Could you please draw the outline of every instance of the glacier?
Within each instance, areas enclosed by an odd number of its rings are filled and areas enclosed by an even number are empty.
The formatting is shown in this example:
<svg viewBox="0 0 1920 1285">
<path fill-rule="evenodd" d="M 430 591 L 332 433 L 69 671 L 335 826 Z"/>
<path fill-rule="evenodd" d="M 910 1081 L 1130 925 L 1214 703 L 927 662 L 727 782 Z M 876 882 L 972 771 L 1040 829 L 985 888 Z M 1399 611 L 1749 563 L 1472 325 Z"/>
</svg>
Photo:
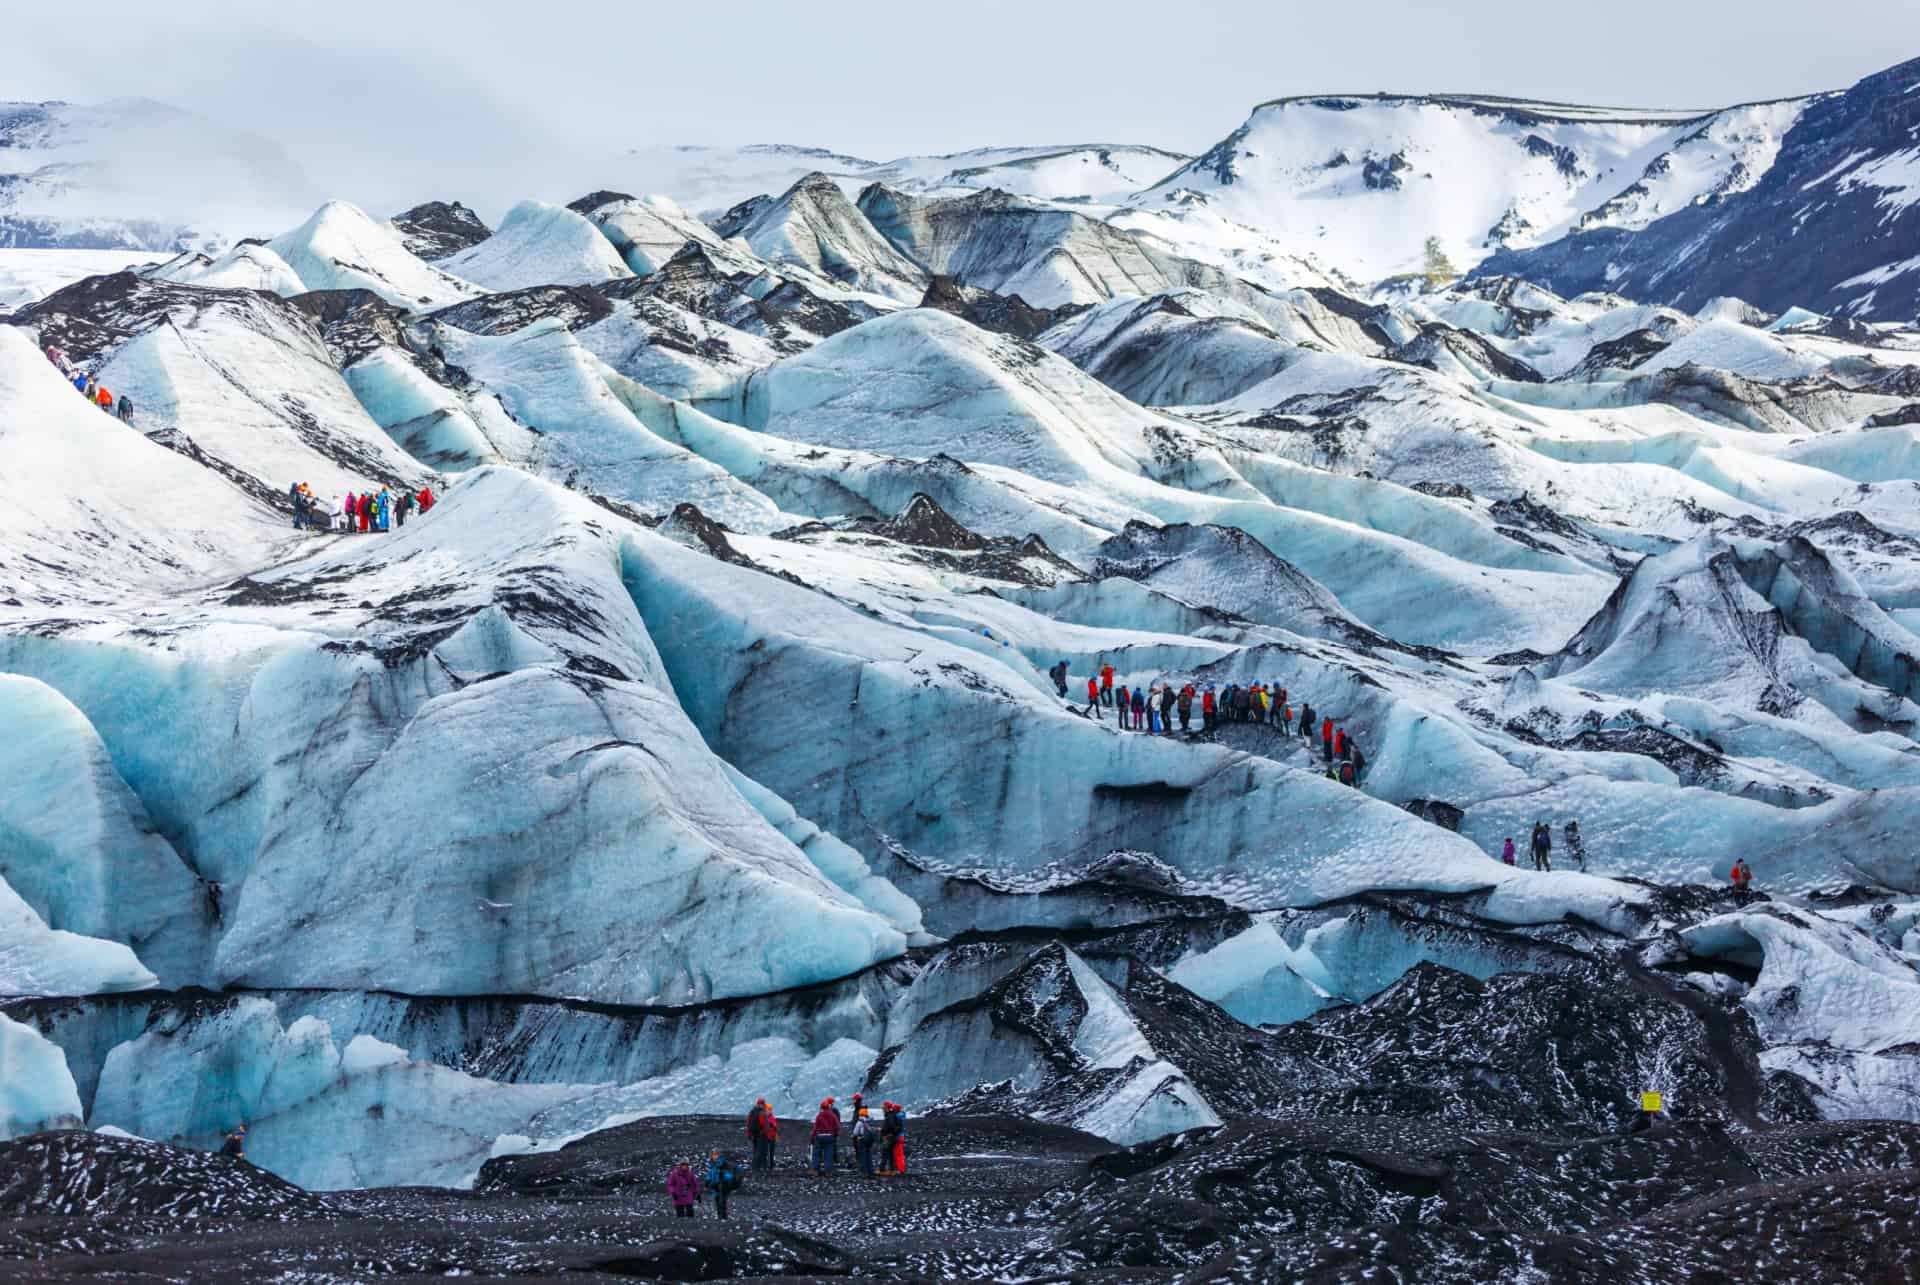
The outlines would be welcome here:
<svg viewBox="0 0 1920 1285">
<path fill-rule="evenodd" d="M 278 235 L 35 276 L 0 325 L 0 841 L 0 1193 L 131 1173 L 278 1216 L 460 1198 L 473 1208 L 585 1182 L 636 1200 L 658 1158 L 736 1144 L 744 1108 L 763 1096 L 784 1119 L 789 1160 L 823 1098 L 906 1102 L 930 1190 L 1052 1139 L 1050 1195 L 955 1197 L 955 1229 L 1017 1228 L 969 1272 L 1082 1271 L 1145 1175 L 1256 1153 L 1304 1193 L 1344 1165 L 1399 1174 L 1365 1209 L 1439 1199 L 1441 1169 L 1563 1145 L 1631 1187 L 1624 1137 L 1648 1088 L 1672 1102 L 1653 1135 L 1682 1195 L 1761 1188 L 1780 1154 L 1820 1172 L 1897 1172 L 1920 1116 L 1920 862 L 1920 324 L 1884 312 L 1581 284 L 1520 269 L 1566 237 L 1652 238 L 1693 209 L 1765 199 L 1837 109 L 1833 96 L 1687 114 L 1393 94 L 1278 100 L 1204 155 L 1098 144 L 873 161 L 786 148 L 631 156 L 599 181 L 678 174 L 681 186 L 520 202 L 491 228 L 456 201 L 383 217 L 334 200 Z M 326 512 L 368 490 L 433 498 L 377 534 L 296 525 L 290 487 L 305 482 Z M 1194 699 L 1188 724 L 1136 730 L 1087 688 L 1113 685 Z M 1467 279 L 1416 280 L 1413 202 L 1431 202 Z M 127 419 L 90 407 L 51 356 L 131 399 Z M 244 1123 L 253 1170 L 189 1161 Z M 1233 716 L 1227 694 L 1258 686 L 1290 719 Z M 1302 232 L 1309 207 L 1342 221 L 1334 243 Z M 788 1200 L 785 1169 L 747 1199 Z"/>
</svg>

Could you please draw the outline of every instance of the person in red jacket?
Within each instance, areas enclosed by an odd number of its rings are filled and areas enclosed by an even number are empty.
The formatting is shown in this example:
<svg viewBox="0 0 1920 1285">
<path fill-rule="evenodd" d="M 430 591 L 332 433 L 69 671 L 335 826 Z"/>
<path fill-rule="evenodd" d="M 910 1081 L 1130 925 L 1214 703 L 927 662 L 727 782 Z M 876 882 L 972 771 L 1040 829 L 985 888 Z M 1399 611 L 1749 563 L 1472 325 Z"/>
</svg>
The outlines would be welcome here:
<svg viewBox="0 0 1920 1285">
<path fill-rule="evenodd" d="M 1101 720 L 1100 707 L 1100 690 L 1098 676 L 1090 676 L 1087 683 L 1088 706 L 1089 711 L 1096 720 Z"/>
<path fill-rule="evenodd" d="M 423 514 L 430 510 L 437 501 L 430 487 L 423 487 L 418 495 L 418 505 L 421 513 Z"/>
<path fill-rule="evenodd" d="M 773 1148 L 778 1132 L 777 1123 L 767 1101 L 763 1098 L 758 1100 L 746 1118 L 746 1131 L 751 1147 L 751 1168 L 757 1171 L 772 1169 Z"/>
<path fill-rule="evenodd" d="M 1334 752 L 1335 757 L 1345 760 L 1348 756 L 1348 739 L 1344 729 L 1335 729 Z"/>
<path fill-rule="evenodd" d="M 1110 663 L 1103 663 L 1100 670 L 1101 691 L 1103 703 L 1111 706 L 1113 702 L 1114 668 Z"/>
<path fill-rule="evenodd" d="M 1749 896 L 1752 877 L 1751 868 L 1745 863 L 1744 858 L 1739 858 L 1730 871 L 1730 880 L 1739 899 L 1743 901 Z"/>
<path fill-rule="evenodd" d="M 1326 762 L 1331 763 L 1333 758 L 1333 750 L 1334 728 L 1330 718 L 1323 720 L 1321 732 L 1323 745 L 1324 757 Z"/>
<path fill-rule="evenodd" d="M 1212 730 L 1215 726 L 1217 705 L 1213 686 L 1209 683 L 1202 692 L 1201 704 L 1203 719 L 1203 730 Z"/>
<path fill-rule="evenodd" d="M 814 1121 L 811 1138 L 813 1149 L 813 1169 L 816 1175 L 824 1175 L 833 1170 L 837 1157 L 837 1144 L 841 1127 L 841 1117 L 834 1105 L 835 1099 L 824 1099 Z"/>
</svg>

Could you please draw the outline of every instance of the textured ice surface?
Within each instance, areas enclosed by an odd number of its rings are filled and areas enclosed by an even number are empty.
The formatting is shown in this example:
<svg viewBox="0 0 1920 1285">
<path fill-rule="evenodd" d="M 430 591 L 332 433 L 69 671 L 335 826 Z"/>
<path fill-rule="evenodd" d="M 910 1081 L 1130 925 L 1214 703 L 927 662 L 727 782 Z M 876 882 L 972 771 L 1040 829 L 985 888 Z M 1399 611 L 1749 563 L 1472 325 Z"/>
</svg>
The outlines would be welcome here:
<svg viewBox="0 0 1920 1285">
<path fill-rule="evenodd" d="M 319 208 L 303 225 L 274 239 L 269 245 L 309 289 L 368 289 L 401 308 L 416 312 L 457 302 L 474 294 L 476 288 L 417 258 L 406 249 L 398 232 L 345 201 L 332 201 Z"/>
<path fill-rule="evenodd" d="M 79 1127 L 83 1113 L 78 1094 L 61 1049 L 34 1029 L 0 1014 L 0 1141 L 48 1129 Z"/>
<path fill-rule="evenodd" d="M 439 269 L 488 291 L 502 291 L 541 285 L 590 285 L 632 275 L 614 247 L 586 218 L 565 207 L 527 200 L 513 207 L 491 237 L 438 263 Z"/>
</svg>

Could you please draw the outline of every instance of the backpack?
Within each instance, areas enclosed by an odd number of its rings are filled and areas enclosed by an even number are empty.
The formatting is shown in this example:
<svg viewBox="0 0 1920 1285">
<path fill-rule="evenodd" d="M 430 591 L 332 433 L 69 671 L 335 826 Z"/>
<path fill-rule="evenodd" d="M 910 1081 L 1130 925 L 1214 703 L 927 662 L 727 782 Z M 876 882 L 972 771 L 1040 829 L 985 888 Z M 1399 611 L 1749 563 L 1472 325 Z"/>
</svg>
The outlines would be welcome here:
<svg viewBox="0 0 1920 1285">
<path fill-rule="evenodd" d="M 731 1192 L 740 1186 L 737 1170 L 730 1161 L 724 1161 L 721 1166 L 719 1176 L 721 1189 Z"/>
<path fill-rule="evenodd" d="M 852 1136 L 857 1140 L 862 1140 L 871 1137 L 873 1132 L 870 1119 L 864 1117 L 857 1120 L 852 1129 Z"/>
</svg>

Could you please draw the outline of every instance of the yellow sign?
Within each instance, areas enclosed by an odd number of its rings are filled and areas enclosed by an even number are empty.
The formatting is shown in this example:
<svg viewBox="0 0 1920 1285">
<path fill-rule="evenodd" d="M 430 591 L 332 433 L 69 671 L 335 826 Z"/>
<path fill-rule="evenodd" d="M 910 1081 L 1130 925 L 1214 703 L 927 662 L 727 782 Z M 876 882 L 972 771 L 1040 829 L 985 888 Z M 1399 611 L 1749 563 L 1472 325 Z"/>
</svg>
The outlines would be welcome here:
<svg viewBox="0 0 1920 1285">
<path fill-rule="evenodd" d="M 1643 1092 L 1641 1096 L 1641 1111 L 1646 1112 L 1658 1112 L 1664 1110 L 1664 1101 L 1663 1094 L 1659 1092 Z"/>
</svg>

